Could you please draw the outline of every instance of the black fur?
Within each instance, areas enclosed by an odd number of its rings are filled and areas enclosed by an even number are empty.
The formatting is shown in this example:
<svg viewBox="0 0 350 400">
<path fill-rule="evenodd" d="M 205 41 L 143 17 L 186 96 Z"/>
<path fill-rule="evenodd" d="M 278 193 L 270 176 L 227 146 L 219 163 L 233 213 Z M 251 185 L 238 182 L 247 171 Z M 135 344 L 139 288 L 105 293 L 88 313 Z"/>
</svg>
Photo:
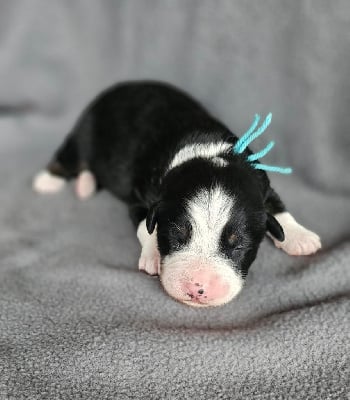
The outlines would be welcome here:
<svg viewBox="0 0 350 400">
<path fill-rule="evenodd" d="M 184 144 L 224 141 L 234 144 L 237 139 L 228 128 L 208 113 L 200 104 L 178 89 L 165 84 L 153 82 L 132 82 L 118 85 L 104 92 L 88 106 L 48 167 L 52 173 L 69 178 L 75 177 L 82 169 L 92 170 L 100 187 L 108 190 L 128 204 L 131 218 L 136 225 L 147 216 L 147 229 L 151 233 L 157 223 L 159 249 L 163 256 L 170 253 L 188 241 L 192 230 L 185 214 L 185 202 L 201 188 L 209 188 L 218 181 L 236 200 L 232 218 L 228 223 L 220 244 L 225 257 L 239 259 L 244 273 L 255 258 L 258 247 L 267 228 L 278 240 L 283 240 L 283 231 L 272 215 L 285 209 L 279 197 L 271 188 L 266 173 L 252 168 L 246 161 L 249 149 L 241 155 L 225 154 L 221 155 L 230 163 L 225 167 L 217 167 L 209 161 L 202 159 L 193 159 L 175 168 L 163 177 L 169 162 Z M 229 246 L 225 238 L 229 231 L 235 231 L 240 240 Z"/>
</svg>

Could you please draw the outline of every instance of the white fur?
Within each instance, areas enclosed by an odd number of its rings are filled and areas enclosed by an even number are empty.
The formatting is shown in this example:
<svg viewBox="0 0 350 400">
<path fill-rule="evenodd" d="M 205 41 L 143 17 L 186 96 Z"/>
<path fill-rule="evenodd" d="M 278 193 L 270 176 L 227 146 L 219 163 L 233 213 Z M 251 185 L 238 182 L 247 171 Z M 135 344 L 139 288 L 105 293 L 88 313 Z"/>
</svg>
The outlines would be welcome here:
<svg viewBox="0 0 350 400">
<path fill-rule="evenodd" d="M 161 281 L 166 291 L 173 297 L 189 305 L 197 307 L 217 306 L 226 303 L 236 296 L 243 286 L 243 279 L 232 267 L 231 262 L 223 257 L 220 253 L 219 248 L 219 242 L 223 229 L 229 218 L 234 203 L 234 199 L 226 193 L 221 187 L 217 186 L 208 191 L 203 189 L 193 199 L 188 202 L 188 212 L 192 226 L 192 235 L 189 243 L 183 250 L 175 252 L 171 255 L 165 257 L 162 264 L 162 268 Z M 191 281 L 193 273 L 200 270 L 206 270 L 211 274 L 216 273 L 222 281 L 228 284 L 230 288 L 226 296 L 201 304 L 192 303 L 180 287 L 178 282 Z"/>
<path fill-rule="evenodd" d="M 208 191 L 204 189 L 198 193 L 195 197 L 188 202 L 188 211 L 192 227 L 192 234 L 188 249 L 192 252 L 205 255 L 207 257 L 212 257 L 218 255 L 219 245 L 219 241 L 224 227 L 229 219 L 232 208 L 234 204 L 234 199 L 230 196 L 220 187 L 217 186 Z"/>
<path fill-rule="evenodd" d="M 82 200 L 88 199 L 90 197 L 95 193 L 96 189 L 96 181 L 94 176 L 90 171 L 86 170 L 81 172 L 77 178 L 75 186 L 75 190 L 78 197 Z"/>
<path fill-rule="evenodd" d="M 190 144 L 185 146 L 177 152 L 167 168 L 167 172 L 168 171 L 192 159 L 197 158 L 204 158 L 212 160 L 214 164 L 219 166 L 223 166 L 228 165 L 226 161 L 218 156 L 223 153 L 226 153 L 232 149 L 232 144 L 224 142 L 217 142 L 215 143 L 209 143 L 205 144 L 201 143 Z"/>
<path fill-rule="evenodd" d="M 34 177 L 32 185 L 34 191 L 44 194 L 51 194 L 59 192 L 65 185 L 66 181 L 64 178 L 51 174 L 48 170 L 41 171 Z"/>
<path fill-rule="evenodd" d="M 287 212 L 283 212 L 275 215 L 275 217 L 282 227 L 284 231 L 285 236 L 285 240 L 283 242 L 279 242 L 270 235 L 272 238 L 276 247 L 280 248 L 290 255 L 308 255 L 314 253 L 321 248 L 321 242 L 319 236 L 313 232 L 305 228 L 297 222 L 291 214 Z"/>
<path fill-rule="evenodd" d="M 228 161 L 221 157 L 215 157 L 211 159 L 211 162 L 215 165 L 220 167 L 224 167 L 228 165 Z"/>
<path fill-rule="evenodd" d="M 156 227 L 151 236 L 148 232 L 146 226 L 146 220 L 143 220 L 139 225 L 137 231 L 137 236 L 139 240 L 142 247 L 141 254 L 139 260 L 139 269 L 144 271 L 151 275 L 160 274 L 160 255 L 158 249 Z"/>
</svg>

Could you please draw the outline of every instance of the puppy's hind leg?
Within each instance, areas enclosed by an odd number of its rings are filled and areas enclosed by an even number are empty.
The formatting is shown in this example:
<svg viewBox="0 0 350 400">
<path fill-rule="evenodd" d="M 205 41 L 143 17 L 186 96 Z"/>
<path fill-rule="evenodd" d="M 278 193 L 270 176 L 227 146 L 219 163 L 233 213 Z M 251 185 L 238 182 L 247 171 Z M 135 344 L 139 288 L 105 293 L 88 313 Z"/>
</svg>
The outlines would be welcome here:
<svg viewBox="0 0 350 400">
<path fill-rule="evenodd" d="M 77 169 L 77 150 L 74 136 L 69 135 L 59 149 L 56 152 L 52 160 L 45 169 L 39 172 L 34 178 L 32 182 L 33 191 L 43 194 L 53 194 L 58 192 L 63 189 L 67 180 L 75 176 Z"/>
<path fill-rule="evenodd" d="M 293 216 L 286 210 L 284 205 L 275 191 L 272 188 L 265 203 L 267 211 L 271 213 L 281 226 L 284 232 L 284 240 L 282 241 L 277 240 L 269 231 L 268 234 L 272 239 L 276 247 L 281 249 L 288 254 L 297 256 L 302 255 L 309 255 L 314 253 L 321 248 L 321 240 L 317 234 L 307 229 L 297 222 Z"/>
<path fill-rule="evenodd" d="M 65 186 L 66 180 L 60 176 L 54 174 L 50 172 L 49 168 L 41 171 L 34 177 L 32 184 L 33 190 L 39 193 L 44 194 L 53 194 L 59 192 Z"/>
<path fill-rule="evenodd" d="M 45 169 L 37 174 L 33 181 L 33 189 L 38 192 L 43 193 L 55 193 L 61 190 L 64 186 L 67 180 L 72 178 L 76 178 L 75 187 L 75 191 L 78 198 L 82 199 L 86 199 L 96 192 L 97 184 L 95 177 L 89 168 L 89 164 L 93 157 L 93 148 L 92 144 L 93 136 L 93 125 L 88 113 L 82 116 L 72 131 L 67 137 L 64 142 L 55 154 L 52 160 Z"/>
<path fill-rule="evenodd" d="M 90 168 L 92 160 L 94 159 L 94 149 L 93 140 L 95 133 L 93 119 L 88 111 L 78 122 L 76 129 L 75 127 L 77 145 L 79 162 L 77 176 L 75 184 L 75 192 L 78 198 L 82 200 L 85 200 L 91 197 L 97 190 L 97 184 L 95 176 Z"/>
<path fill-rule="evenodd" d="M 75 184 L 75 190 L 76 194 L 79 199 L 84 200 L 90 198 L 96 191 L 97 185 L 95 177 L 92 173 L 91 171 L 86 168 L 83 168 L 77 177 Z"/>
</svg>

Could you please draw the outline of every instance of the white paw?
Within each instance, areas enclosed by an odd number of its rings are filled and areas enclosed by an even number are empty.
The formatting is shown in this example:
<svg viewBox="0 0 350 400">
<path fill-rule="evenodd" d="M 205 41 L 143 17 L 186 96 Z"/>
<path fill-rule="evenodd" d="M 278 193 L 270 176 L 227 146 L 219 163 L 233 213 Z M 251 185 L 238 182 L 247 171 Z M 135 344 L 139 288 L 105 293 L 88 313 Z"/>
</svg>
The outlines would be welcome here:
<svg viewBox="0 0 350 400">
<path fill-rule="evenodd" d="M 66 184 L 66 180 L 64 178 L 51 174 L 48 170 L 43 170 L 38 173 L 33 179 L 32 186 L 33 190 L 39 193 L 46 194 L 51 194 L 59 192 Z"/>
<path fill-rule="evenodd" d="M 305 255 L 309 255 L 314 253 L 321 248 L 321 241 L 318 235 L 299 224 L 295 220 L 289 213 L 285 212 L 275 216 L 281 225 L 284 231 L 285 239 L 282 243 L 278 241 L 272 237 L 273 240 L 276 247 L 284 250 L 287 254 L 296 256 Z"/>
<path fill-rule="evenodd" d="M 96 189 L 96 181 L 94 176 L 90 171 L 86 170 L 82 172 L 81 172 L 77 178 L 75 186 L 76 195 L 82 200 L 88 199 L 90 197 L 95 193 Z"/>
<path fill-rule="evenodd" d="M 318 235 L 300 226 L 299 228 L 285 232 L 285 239 L 282 243 L 274 239 L 274 243 L 277 248 L 280 248 L 286 252 L 287 254 L 296 256 L 303 255 L 309 255 L 314 253 L 321 248 L 321 243 L 320 239 Z"/>
<path fill-rule="evenodd" d="M 149 252 L 143 250 L 139 259 L 139 270 L 144 271 L 150 275 L 159 275 L 160 273 L 160 255 L 158 251 L 154 252 L 155 251 Z"/>
</svg>

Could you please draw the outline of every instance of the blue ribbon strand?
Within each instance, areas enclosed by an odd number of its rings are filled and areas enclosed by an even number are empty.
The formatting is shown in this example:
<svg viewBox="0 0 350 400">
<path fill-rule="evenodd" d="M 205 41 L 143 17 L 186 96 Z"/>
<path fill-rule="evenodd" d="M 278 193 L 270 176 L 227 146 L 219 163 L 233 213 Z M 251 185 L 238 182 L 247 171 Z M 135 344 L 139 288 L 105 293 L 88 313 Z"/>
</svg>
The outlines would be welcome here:
<svg viewBox="0 0 350 400">
<path fill-rule="evenodd" d="M 271 166 L 269 165 L 258 163 L 260 164 L 250 164 L 256 169 L 264 170 L 266 171 L 279 173 L 284 174 L 290 174 L 293 172 L 292 168 L 288 167 Z"/>
<path fill-rule="evenodd" d="M 262 158 L 274 147 L 275 143 L 274 141 L 271 141 L 264 149 L 257 153 L 252 154 L 247 157 L 248 161 L 255 161 Z"/>
<path fill-rule="evenodd" d="M 238 154 L 242 154 L 249 145 L 251 143 L 264 133 L 269 125 L 271 124 L 272 118 L 272 113 L 269 113 L 260 127 L 255 131 L 257 127 L 261 117 L 257 114 L 255 115 L 254 120 L 251 125 L 247 132 L 237 141 L 233 148 L 233 153 Z M 269 153 L 274 146 L 275 142 L 271 140 L 261 151 L 252 154 L 247 157 L 247 161 L 251 164 L 253 168 L 271 172 L 275 172 L 283 174 L 292 174 L 292 168 L 288 167 L 274 166 L 258 163 L 253 163 L 253 161 L 256 161 L 262 158 Z"/>
<path fill-rule="evenodd" d="M 245 142 L 254 131 L 258 124 L 260 119 L 260 116 L 257 114 L 255 114 L 254 120 L 251 125 L 247 132 L 237 141 L 234 147 L 233 151 L 237 154 L 239 154 L 243 152 L 241 149 L 242 144 Z"/>
</svg>

